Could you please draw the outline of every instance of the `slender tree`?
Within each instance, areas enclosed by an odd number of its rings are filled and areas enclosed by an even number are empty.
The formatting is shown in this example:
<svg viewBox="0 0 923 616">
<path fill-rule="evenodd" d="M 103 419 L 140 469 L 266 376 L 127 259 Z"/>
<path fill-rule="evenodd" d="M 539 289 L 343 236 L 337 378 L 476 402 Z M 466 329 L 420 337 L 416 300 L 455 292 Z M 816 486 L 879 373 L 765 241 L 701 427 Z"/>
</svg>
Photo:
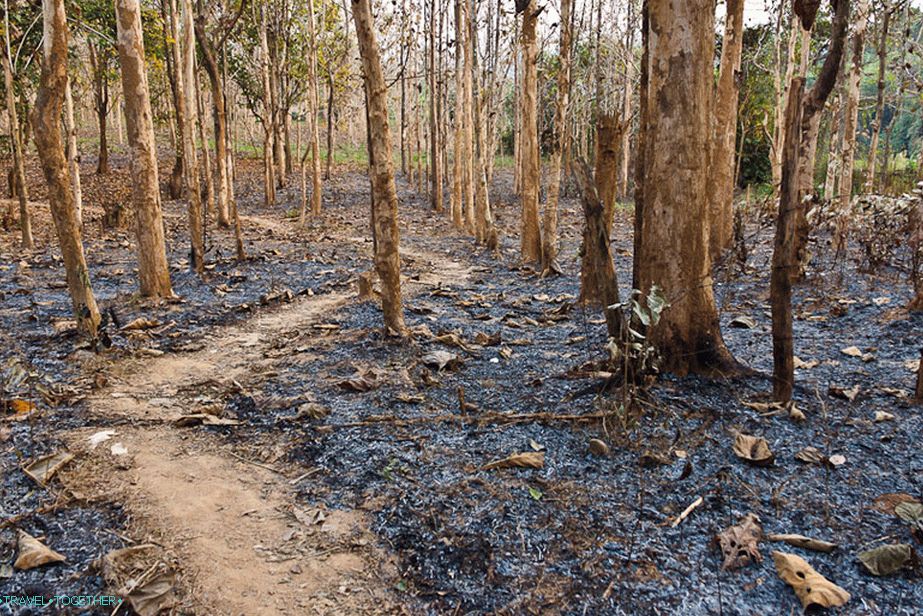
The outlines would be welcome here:
<svg viewBox="0 0 923 616">
<path fill-rule="evenodd" d="M 19 217 L 21 236 L 21 246 L 25 249 L 32 249 L 34 244 L 30 217 L 27 204 L 28 200 L 28 191 L 25 179 L 24 162 L 24 151 L 20 126 L 16 107 L 10 38 L 9 8 L 7 0 L 5 4 L 5 43 L 3 51 L 3 65 L 6 96 L 7 117 L 10 131 L 13 159 L 13 170 L 19 205 Z"/>
<path fill-rule="evenodd" d="M 713 262 L 730 243 L 733 235 L 733 201 L 735 174 L 734 162 L 739 90 L 739 75 L 743 42 L 744 0 L 726 0 L 726 20 L 721 52 L 720 70 L 715 93 L 715 102 L 712 120 L 711 163 L 707 192 L 710 198 L 709 210 L 710 224 L 709 249 L 710 257 Z"/>
<path fill-rule="evenodd" d="M 32 115 L 33 133 L 47 186 L 50 207 L 64 262 L 68 287 L 79 331 L 95 338 L 100 321 L 100 314 L 93 294 L 82 243 L 81 230 L 75 208 L 61 127 L 61 120 L 67 76 L 68 31 L 64 4 L 64 0 L 43 0 L 43 58 L 40 82 Z"/>
<path fill-rule="evenodd" d="M 543 229 L 542 266 L 543 274 L 560 273 L 560 268 L 557 263 L 558 221 L 558 201 L 560 192 L 563 152 L 567 136 L 568 110 L 570 90 L 571 18 L 571 0 L 561 0 L 559 28 L 560 32 L 559 49 L 559 66 L 557 78 L 557 94 L 555 103 L 554 136 L 553 148 L 551 153 L 550 178 L 548 192 L 544 212 Z"/>
<path fill-rule="evenodd" d="M 391 134 L 388 121 L 387 89 L 382 72 L 379 52 L 369 0 L 351 0 L 353 18 L 355 23 L 362 64 L 367 103 L 369 158 L 372 199 L 372 224 L 375 266 L 382 283 L 382 304 L 385 328 L 402 335 L 405 330 L 403 314 L 400 279 L 399 236 L 397 214 L 398 203 L 393 168 Z"/>
<path fill-rule="evenodd" d="M 118 34 L 117 44 L 125 98 L 128 139 L 131 152 L 132 196 L 138 248 L 140 289 L 142 295 L 158 297 L 172 296 L 172 290 L 166 253 L 160 200 L 156 146 L 147 76 L 139 0 L 116 0 L 116 11 Z"/>
<path fill-rule="evenodd" d="M 542 258 L 542 243 L 539 225 L 540 156 L 538 139 L 537 98 L 537 62 L 536 29 L 539 15 L 541 11 L 537 6 L 537 0 L 516 0 L 517 12 L 522 14 L 521 48 L 523 71 L 521 88 L 519 92 L 520 103 L 521 131 L 520 141 L 522 166 L 521 189 L 521 256 L 524 261 L 540 263 Z"/>
</svg>

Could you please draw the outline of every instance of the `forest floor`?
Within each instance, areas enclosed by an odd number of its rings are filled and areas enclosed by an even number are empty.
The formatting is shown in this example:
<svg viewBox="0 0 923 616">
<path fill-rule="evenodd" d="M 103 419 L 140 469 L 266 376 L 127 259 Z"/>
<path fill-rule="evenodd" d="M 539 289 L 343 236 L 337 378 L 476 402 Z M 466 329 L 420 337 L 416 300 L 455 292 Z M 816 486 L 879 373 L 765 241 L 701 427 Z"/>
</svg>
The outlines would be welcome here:
<svg viewBox="0 0 923 616">
<path fill-rule="evenodd" d="M 0 384 L 7 403 L 0 418 L 0 583 L 1 595 L 99 594 L 135 583 L 131 597 L 143 614 L 172 603 L 176 613 L 213 614 L 548 614 L 789 614 L 801 609 L 794 593 L 775 573 L 771 548 L 799 554 L 853 597 L 837 614 L 918 614 L 923 601 L 919 566 L 882 579 L 866 574 L 855 554 L 885 542 L 919 544 L 921 537 L 893 513 L 896 502 L 923 498 L 923 411 L 909 402 L 923 331 L 923 315 L 905 312 L 911 291 L 900 266 L 861 270 L 859 254 L 835 263 L 818 242 L 818 260 L 796 292 L 797 407 L 807 416 L 801 423 L 768 406 L 772 360 L 767 301 L 771 231 L 754 216 L 748 227 L 748 262 L 730 264 L 715 275 L 726 343 L 757 375 L 731 381 L 663 376 L 625 411 L 621 394 L 601 392 L 595 364 L 606 356 L 602 314 L 578 303 L 581 213 L 574 197 L 562 200 L 562 277 L 543 278 L 518 262 L 517 209 L 509 174 L 501 169 L 492 193 L 503 240 L 497 255 L 477 247 L 399 179 L 403 284 L 409 339 L 384 337 L 378 304 L 357 295 L 358 278 L 371 269 L 368 180 L 358 171 L 341 168 L 325 186 L 323 215 L 299 229 L 297 177 L 272 209 L 262 208 L 258 161 L 245 161 L 237 190 L 249 260 L 236 263 L 231 232 L 210 230 L 207 274 L 203 281 L 187 271 L 184 203 L 164 202 L 176 300 L 154 303 L 137 297 L 132 232 L 101 228 L 102 202 L 125 197 L 129 180 L 124 157 L 115 156 L 113 174 L 99 179 L 85 164 L 87 249 L 94 291 L 110 318 L 111 348 L 96 353 L 77 338 L 41 182 L 31 167 L 38 250 L 20 254 L 13 231 L 0 234 Z M 768 533 L 798 533 L 838 544 L 830 554 L 763 542 L 763 560 L 737 571 L 723 571 L 714 536 L 752 511 Z M 19 528 L 65 556 L 66 562 L 23 571 L 12 569 Z M 731 450 L 737 432 L 765 437 L 776 463 L 760 467 L 744 464 Z M 619 210 L 614 238 L 622 289 L 631 269 L 630 211 Z M 74 456 L 42 486 L 21 470 L 33 460 L 64 451 Z M 544 451 L 544 467 L 483 469 L 491 461 L 529 451 Z M 804 463 L 794 456 L 807 446 L 846 459 L 837 465 Z M 587 449 L 591 437 L 607 441 L 611 453 L 598 457 Z M 673 521 L 700 496 L 704 500 L 680 524 Z M 4 605 L 0 613 L 34 613 Z M 853 345 L 863 358 L 842 352 Z"/>
</svg>

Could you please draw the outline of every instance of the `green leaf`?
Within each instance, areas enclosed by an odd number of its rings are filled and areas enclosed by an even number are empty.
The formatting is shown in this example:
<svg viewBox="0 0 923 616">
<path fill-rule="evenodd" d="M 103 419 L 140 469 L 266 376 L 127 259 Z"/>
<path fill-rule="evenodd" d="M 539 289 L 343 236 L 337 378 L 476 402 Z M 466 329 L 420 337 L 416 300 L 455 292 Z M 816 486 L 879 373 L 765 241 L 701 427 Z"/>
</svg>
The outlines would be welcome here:
<svg viewBox="0 0 923 616">
<path fill-rule="evenodd" d="M 534 500 L 538 501 L 542 499 L 543 495 L 542 491 L 534 487 L 529 486 L 528 490 L 530 495 Z"/>
</svg>

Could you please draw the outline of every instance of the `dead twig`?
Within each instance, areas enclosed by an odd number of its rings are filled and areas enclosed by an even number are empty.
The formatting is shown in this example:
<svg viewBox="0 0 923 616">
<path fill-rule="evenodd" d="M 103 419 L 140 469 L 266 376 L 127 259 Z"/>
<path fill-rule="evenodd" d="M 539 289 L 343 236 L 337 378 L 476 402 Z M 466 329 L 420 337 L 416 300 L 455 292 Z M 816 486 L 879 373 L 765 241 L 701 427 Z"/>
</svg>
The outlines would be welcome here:
<svg viewBox="0 0 923 616">
<path fill-rule="evenodd" d="M 513 423 L 555 421 L 590 421 L 602 419 L 609 414 L 602 412 L 579 414 L 557 414 L 550 412 L 542 412 L 540 413 L 524 413 L 518 414 L 496 413 L 488 413 L 476 417 L 451 414 L 446 414 L 427 417 L 402 418 L 391 415 L 385 415 L 371 416 L 362 421 L 348 422 L 324 426 L 331 428 L 346 428 L 363 427 L 386 423 L 401 426 L 429 423 L 454 422 L 481 423 Z"/>
</svg>

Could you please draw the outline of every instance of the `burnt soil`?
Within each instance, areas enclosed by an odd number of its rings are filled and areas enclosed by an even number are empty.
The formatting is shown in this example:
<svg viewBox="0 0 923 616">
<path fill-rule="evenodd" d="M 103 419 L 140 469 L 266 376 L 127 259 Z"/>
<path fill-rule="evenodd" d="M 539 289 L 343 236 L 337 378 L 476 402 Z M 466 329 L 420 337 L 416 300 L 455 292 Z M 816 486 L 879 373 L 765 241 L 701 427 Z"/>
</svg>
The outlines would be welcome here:
<svg viewBox="0 0 923 616">
<path fill-rule="evenodd" d="M 297 483 L 297 500 L 368 512 L 379 547 L 395 559 L 399 578 L 389 581 L 393 603 L 407 613 L 730 614 L 786 614 L 800 610 L 800 602 L 774 571 L 771 549 L 799 554 L 853 597 L 837 614 L 923 614 L 919 567 L 878 579 L 865 572 L 855 554 L 883 543 L 905 542 L 920 550 L 920 537 L 876 499 L 887 493 L 923 497 L 923 411 L 909 402 L 923 335 L 923 314 L 904 311 L 912 293 L 900 262 L 868 270 L 855 246 L 849 258 L 835 262 L 825 241 L 815 241 L 816 260 L 796 292 L 795 349 L 800 359 L 820 363 L 797 372 L 796 405 L 807 415 L 804 422 L 743 404 L 769 401 L 772 362 L 767 290 L 772 230 L 754 213 L 747 224 L 748 259 L 718 269 L 715 285 L 725 340 L 735 356 L 758 372 L 735 381 L 663 375 L 628 404 L 622 391 L 604 391 L 593 364 L 605 358 L 605 326 L 599 310 L 578 303 L 580 209 L 573 194 L 562 199 L 562 276 L 544 278 L 518 261 L 517 206 L 508 171 L 500 170 L 491 195 L 502 234 L 500 252 L 489 253 L 428 208 L 427 199 L 399 178 L 406 319 L 413 336 L 402 341 L 383 335 L 378 302 L 356 298 L 312 329 L 282 334 L 246 381 L 212 391 L 241 425 L 179 429 L 204 431 L 250 459 L 260 460 L 295 478 L 311 470 L 310 478 Z M 17 517 L 0 532 L 0 565 L 13 563 L 17 526 L 68 556 L 68 562 L 0 577 L 0 594 L 89 594 L 110 591 L 89 564 L 108 551 L 137 540 L 119 502 L 103 498 L 85 499 L 56 480 L 39 487 L 18 468 L 24 461 L 61 449 L 68 431 L 111 427 L 107 420 L 91 414 L 83 398 L 105 384 L 110 367 L 126 359 L 200 350 L 207 333 L 266 311 L 283 311 L 295 297 L 355 291 L 357 276 L 371 269 L 368 180 L 355 170 L 341 169 L 325 187 L 323 215 L 300 230 L 293 216 L 300 202 L 296 177 L 273 209 L 262 208 L 258 161 L 244 161 L 238 193 L 249 260 L 236 263 L 229 231 L 210 228 L 209 268 L 203 280 L 187 272 L 184 203 L 164 201 L 176 301 L 154 303 L 137 297 L 132 233 L 100 227 L 101 210 L 88 198 L 86 245 L 96 297 L 117 322 L 108 326 L 112 347 L 95 353 L 73 330 L 63 271 L 45 206 L 36 204 L 37 250 L 19 254 L 14 232 L 3 232 L 0 265 L 0 357 L 7 379 L 14 361 L 33 372 L 25 383 L 3 395 L 36 403 L 26 419 L 0 422 L 1 505 L 3 518 Z M 764 541 L 762 562 L 724 573 L 713 536 L 751 512 L 760 516 L 765 533 L 797 533 L 839 544 L 829 555 Z M 748 466 L 731 452 L 737 431 L 765 437 L 776 458 L 772 466 Z M 622 291 L 630 275 L 630 210 L 618 210 L 614 244 Z M 546 451 L 542 469 L 480 470 L 484 463 L 535 448 Z M 793 454 L 808 446 L 846 458 L 840 466 L 800 463 Z M 458 356 L 442 370 L 426 365 L 425 355 L 438 349 Z M 146 331 L 125 332 L 118 327 L 142 316 L 162 324 Z M 127 184 L 126 162 L 114 155 L 113 187 Z M 612 453 L 602 458 L 588 452 L 591 437 L 607 441 Z M 705 501 L 675 528 L 671 521 L 699 496 Z M 309 401 L 330 414 L 316 419 L 298 412 Z M 369 391 L 351 391 L 348 380 L 364 373 Z M 464 347 L 433 340 L 446 333 L 455 334 Z M 754 319 L 753 329 L 730 325 L 740 315 Z M 854 401 L 830 392 L 860 386 Z M 866 353 L 865 360 L 840 352 L 851 345 Z M 895 415 L 891 421 L 874 422 L 876 410 Z M 460 410 L 459 393 L 477 408 Z M 607 419 L 573 417 L 604 412 Z M 31 199 L 44 199 L 38 184 Z M 494 338 L 478 345 L 479 334 Z"/>
</svg>

